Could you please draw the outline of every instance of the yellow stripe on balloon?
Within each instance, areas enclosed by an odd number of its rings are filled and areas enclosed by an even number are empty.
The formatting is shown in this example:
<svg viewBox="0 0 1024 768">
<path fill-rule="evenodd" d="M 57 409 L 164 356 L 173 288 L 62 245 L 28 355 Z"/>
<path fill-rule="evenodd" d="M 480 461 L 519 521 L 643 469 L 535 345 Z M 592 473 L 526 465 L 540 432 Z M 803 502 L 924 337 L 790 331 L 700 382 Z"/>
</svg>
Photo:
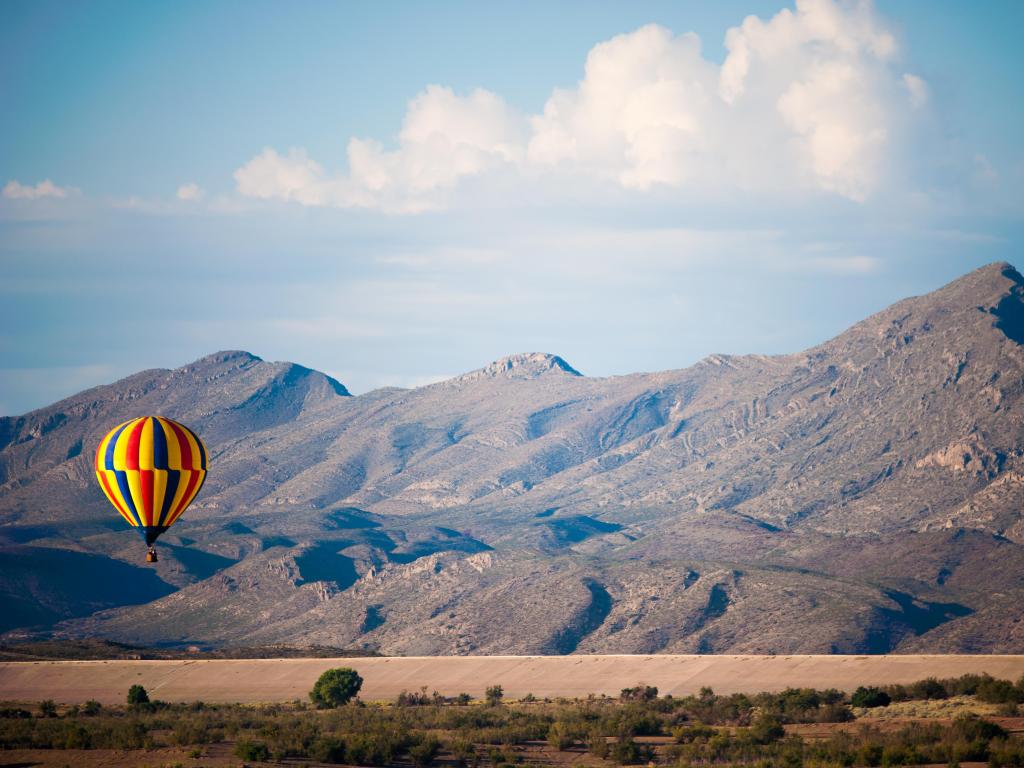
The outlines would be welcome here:
<svg viewBox="0 0 1024 768">
<path fill-rule="evenodd" d="M 182 466 L 181 454 L 177 437 L 173 429 L 166 419 L 160 417 L 159 420 L 164 429 L 166 439 L 168 458 L 168 468 L 172 470 L 181 470 Z"/>
<path fill-rule="evenodd" d="M 154 470 L 153 487 L 153 514 L 154 520 L 153 525 L 163 525 L 160 519 L 168 480 L 168 470 Z"/>
<path fill-rule="evenodd" d="M 190 478 L 191 472 L 187 470 L 180 470 L 179 473 L 178 483 L 175 494 L 169 509 L 167 521 L 162 524 L 170 526 L 178 516 L 175 512 L 179 509 L 179 506 L 184 495 Z"/>
<path fill-rule="evenodd" d="M 153 420 L 147 417 L 144 422 L 141 432 L 139 443 L 139 469 L 154 469 L 154 463 Z"/>
<path fill-rule="evenodd" d="M 118 480 L 116 471 L 108 471 L 108 479 L 111 485 L 112 491 L 121 503 L 125 510 L 132 519 L 133 528 L 138 526 L 138 522 L 132 515 L 132 503 L 126 498 Z"/>
<path fill-rule="evenodd" d="M 100 470 L 96 473 L 100 484 L 101 490 L 115 508 L 130 525 L 135 526 L 135 521 L 127 511 L 127 508 L 117 489 L 116 477 L 112 471 Z M 106 481 L 106 486 L 104 483 L 104 478 Z M 106 490 L 109 486 L 110 491 Z"/>
<path fill-rule="evenodd" d="M 110 469 L 105 465 L 106 455 L 110 442 L 118 430 L 130 422 L 122 422 L 106 434 L 97 449 L 97 469 Z"/>
<path fill-rule="evenodd" d="M 190 430 L 186 428 L 182 429 L 188 443 L 192 458 L 191 467 L 196 470 L 201 469 L 202 465 L 200 452 L 194 436 Z"/>
<path fill-rule="evenodd" d="M 131 420 L 120 433 L 114 447 L 113 463 L 114 463 L 113 469 L 120 470 L 125 470 L 127 463 L 127 449 L 130 435 L 135 425 L 136 420 Z"/>
<path fill-rule="evenodd" d="M 140 473 L 138 470 L 127 470 L 126 473 L 128 483 L 136 511 L 143 527 L 151 525 L 145 513 L 145 508 L 143 504 L 143 496 L 141 484 Z"/>
<path fill-rule="evenodd" d="M 172 512 L 170 519 L 165 525 L 172 525 L 188 507 L 197 495 L 203 484 L 206 472 L 203 470 L 196 470 L 191 472 L 183 471 L 181 480 L 182 488 L 187 488 L 190 479 L 192 475 L 196 476 L 196 480 L 192 490 L 186 497 L 183 493 L 181 497 L 177 502 L 180 506 L 172 506 Z M 173 510 L 177 510 L 175 514 Z"/>
</svg>

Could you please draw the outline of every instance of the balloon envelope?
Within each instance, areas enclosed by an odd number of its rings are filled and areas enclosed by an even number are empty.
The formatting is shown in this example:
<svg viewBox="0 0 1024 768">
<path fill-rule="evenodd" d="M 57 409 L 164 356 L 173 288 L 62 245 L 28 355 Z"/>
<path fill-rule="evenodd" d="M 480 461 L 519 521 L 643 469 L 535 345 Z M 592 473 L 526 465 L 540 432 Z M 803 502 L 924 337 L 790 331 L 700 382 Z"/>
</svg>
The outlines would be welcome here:
<svg viewBox="0 0 1024 768">
<path fill-rule="evenodd" d="M 103 438 L 97 450 L 95 467 L 98 480 L 108 499 L 127 522 L 138 530 L 149 546 L 172 525 L 197 495 L 205 479 L 207 468 L 207 451 L 198 436 L 184 425 L 165 417 L 145 416 L 118 425 Z"/>
</svg>

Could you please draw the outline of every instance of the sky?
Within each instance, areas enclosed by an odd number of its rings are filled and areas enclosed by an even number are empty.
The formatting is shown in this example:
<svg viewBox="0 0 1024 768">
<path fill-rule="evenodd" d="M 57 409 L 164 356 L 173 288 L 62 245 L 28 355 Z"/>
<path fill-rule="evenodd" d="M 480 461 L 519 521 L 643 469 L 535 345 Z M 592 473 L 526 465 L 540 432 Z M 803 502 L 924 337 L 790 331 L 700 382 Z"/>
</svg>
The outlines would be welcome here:
<svg viewBox="0 0 1024 768">
<path fill-rule="evenodd" d="M 1024 268 L 1019 246 L 1024 229 L 1024 54 L 1018 40 L 1024 9 L 1020 2 L 684 2 L 90 2 L 6 1 L 0 5 L 0 414 L 16 415 L 146 368 L 179 366 L 217 350 L 239 349 L 329 372 L 357 394 L 383 386 L 417 386 L 468 371 L 511 353 L 539 351 L 557 354 L 588 376 L 683 368 L 710 354 L 789 353 L 817 344 L 900 298 L 929 291 L 984 263 L 1005 260 Z"/>
</svg>

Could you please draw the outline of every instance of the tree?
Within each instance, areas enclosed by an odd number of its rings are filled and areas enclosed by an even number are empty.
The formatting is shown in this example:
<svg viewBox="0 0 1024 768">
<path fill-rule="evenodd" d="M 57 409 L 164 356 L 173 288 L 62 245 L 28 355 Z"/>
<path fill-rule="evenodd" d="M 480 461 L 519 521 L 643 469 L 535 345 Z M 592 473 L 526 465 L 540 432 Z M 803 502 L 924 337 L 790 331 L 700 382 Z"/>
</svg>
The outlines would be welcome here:
<svg viewBox="0 0 1024 768">
<path fill-rule="evenodd" d="M 363 680 L 355 670 L 350 668 L 336 668 L 325 671 L 316 682 L 309 696 L 314 705 L 319 708 L 336 708 L 344 705 L 357 695 L 362 686 Z"/>
<path fill-rule="evenodd" d="M 130 688 L 127 695 L 127 704 L 135 706 L 149 703 L 149 697 L 144 687 L 138 684 L 134 684 Z"/>
<path fill-rule="evenodd" d="M 499 705 L 504 695 L 503 689 L 501 685 L 489 686 L 485 691 L 485 698 L 488 705 L 493 706 Z"/>
<path fill-rule="evenodd" d="M 891 698 L 886 692 L 874 687 L 862 687 L 856 689 L 851 698 L 851 705 L 854 707 L 860 707 L 871 708 L 888 706 L 891 702 Z"/>
<path fill-rule="evenodd" d="M 40 702 L 39 708 L 42 717 L 51 718 L 57 716 L 57 707 L 55 703 L 51 698 Z"/>
</svg>

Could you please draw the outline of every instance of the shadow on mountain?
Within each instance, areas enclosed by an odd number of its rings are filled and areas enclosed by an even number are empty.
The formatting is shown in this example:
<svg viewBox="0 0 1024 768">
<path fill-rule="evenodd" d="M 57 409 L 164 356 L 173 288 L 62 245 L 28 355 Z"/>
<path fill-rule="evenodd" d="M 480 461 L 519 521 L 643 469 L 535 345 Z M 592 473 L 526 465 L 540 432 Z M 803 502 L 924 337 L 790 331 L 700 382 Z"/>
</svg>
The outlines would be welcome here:
<svg viewBox="0 0 1024 768">
<path fill-rule="evenodd" d="M 942 603 L 919 600 L 908 594 L 895 591 L 887 591 L 883 594 L 898 605 L 896 609 L 881 607 L 875 608 L 876 621 L 865 637 L 862 650 L 868 653 L 887 653 L 893 650 L 903 638 L 909 635 L 920 636 L 945 623 L 972 614 L 973 610 L 966 606 L 955 603 Z"/>
<path fill-rule="evenodd" d="M 43 547 L 17 546 L 0 549 L 0 559 L 4 563 L 0 575 L 0 631 L 29 626 L 50 625 L 64 619 L 84 616 L 109 607 L 146 603 L 170 594 L 175 588 L 160 579 L 152 569 L 130 565 L 107 557 L 60 549 Z"/>
<path fill-rule="evenodd" d="M 340 551 L 353 543 L 345 541 L 330 541 L 316 544 L 294 558 L 302 578 L 299 583 L 326 581 L 335 583 L 340 590 L 345 590 L 357 581 L 359 577 L 352 558 L 341 554 Z"/>
<path fill-rule="evenodd" d="M 592 579 L 584 579 L 583 583 L 590 593 L 590 599 L 586 607 L 575 616 L 568 626 L 559 632 L 553 640 L 554 652 L 561 655 L 572 654 L 583 640 L 602 625 L 612 610 L 613 600 L 604 585 Z"/>
<path fill-rule="evenodd" d="M 187 572 L 198 580 L 203 580 L 223 569 L 234 565 L 237 561 L 229 558 L 185 546 L 163 545 L 160 549 L 165 551 L 182 565 Z"/>
<path fill-rule="evenodd" d="M 583 515 L 554 519 L 540 524 L 546 529 L 544 535 L 544 543 L 554 547 L 564 547 L 581 542 L 592 537 L 615 532 L 622 529 L 622 525 L 602 521 Z"/>
<path fill-rule="evenodd" d="M 329 530 L 347 530 L 358 529 L 379 528 L 382 524 L 375 519 L 373 514 L 354 507 L 347 507 L 333 510 L 324 515 L 324 527 Z"/>
<path fill-rule="evenodd" d="M 399 564 L 407 564 L 423 557 L 442 552 L 459 552 L 470 554 L 491 550 L 490 546 L 458 531 L 445 528 L 434 528 L 427 537 L 402 544 L 388 553 L 389 561 Z"/>
<path fill-rule="evenodd" d="M 989 311 L 997 318 L 995 327 L 1000 330 L 1010 339 L 1019 344 L 1024 344 L 1024 282 L 1019 274 L 1011 268 L 1003 270 L 1003 275 L 1013 280 L 1016 284 L 1008 295 L 1003 298 L 996 307 Z"/>
</svg>

